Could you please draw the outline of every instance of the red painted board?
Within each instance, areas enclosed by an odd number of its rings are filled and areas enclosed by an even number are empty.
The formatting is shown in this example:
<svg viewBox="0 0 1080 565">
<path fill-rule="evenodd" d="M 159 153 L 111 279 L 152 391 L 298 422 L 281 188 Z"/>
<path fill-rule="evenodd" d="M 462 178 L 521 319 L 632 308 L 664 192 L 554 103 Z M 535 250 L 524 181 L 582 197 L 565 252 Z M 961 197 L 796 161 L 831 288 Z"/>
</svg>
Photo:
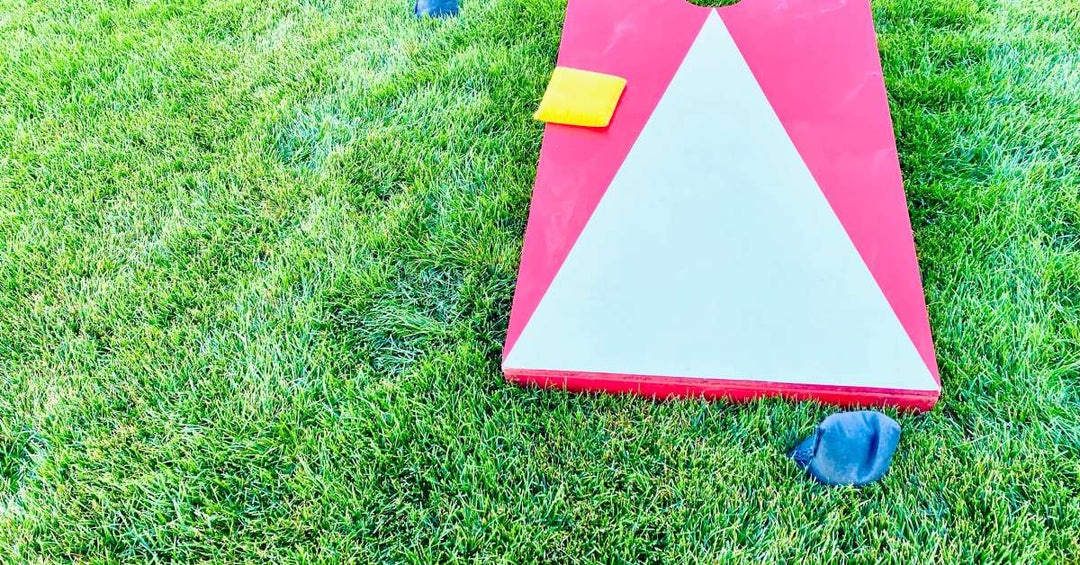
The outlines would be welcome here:
<svg viewBox="0 0 1080 565">
<path fill-rule="evenodd" d="M 628 84 L 608 129 L 546 126 L 504 354 L 505 376 L 520 383 L 656 395 L 701 395 L 738 399 L 777 394 L 844 404 L 890 404 L 920 409 L 932 408 L 941 390 L 868 1 L 748 0 L 724 8 L 702 8 L 677 0 L 569 0 L 558 65 L 624 76 Z"/>
</svg>

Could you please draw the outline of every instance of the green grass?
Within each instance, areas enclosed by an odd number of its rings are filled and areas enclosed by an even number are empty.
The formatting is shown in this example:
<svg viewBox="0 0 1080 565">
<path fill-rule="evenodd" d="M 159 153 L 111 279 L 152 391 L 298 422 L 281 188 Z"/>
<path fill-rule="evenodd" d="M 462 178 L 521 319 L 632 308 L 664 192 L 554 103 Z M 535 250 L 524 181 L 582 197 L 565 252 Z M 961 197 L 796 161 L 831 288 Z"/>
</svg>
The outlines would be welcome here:
<svg viewBox="0 0 1080 565">
<path fill-rule="evenodd" d="M 899 416 L 905 432 L 891 474 L 867 489 L 825 488 L 808 482 L 783 454 L 833 408 L 771 400 L 744 405 L 565 394 L 517 388 L 503 382 L 498 366 L 542 129 L 530 119 L 556 55 L 564 5 L 558 0 L 468 0 L 459 19 L 415 22 L 407 0 L 233 0 L 183 1 L 0 0 L 0 561 L 220 560 L 225 561 L 685 561 L 805 559 L 811 561 L 1080 561 L 1080 1 L 874 0 L 874 11 L 944 385 L 940 406 L 928 414 Z"/>
</svg>

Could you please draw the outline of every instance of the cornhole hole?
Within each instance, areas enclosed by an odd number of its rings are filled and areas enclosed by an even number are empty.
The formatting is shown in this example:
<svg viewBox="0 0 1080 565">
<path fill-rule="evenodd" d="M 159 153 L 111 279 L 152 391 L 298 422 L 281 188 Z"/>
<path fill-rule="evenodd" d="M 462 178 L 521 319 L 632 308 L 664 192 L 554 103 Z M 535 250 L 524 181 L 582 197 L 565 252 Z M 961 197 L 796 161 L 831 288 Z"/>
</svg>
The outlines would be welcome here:
<svg viewBox="0 0 1080 565">
<path fill-rule="evenodd" d="M 627 84 L 608 127 L 594 129 L 552 124 L 546 126 L 503 358 L 505 377 L 520 384 L 661 396 L 692 395 L 739 400 L 774 394 L 848 405 L 889 405 L 929 410 L 939 397 L 940 384 L 868 0 L 748 0 L 722 8 L 697 7 L 678 0 L 569 0 L 558 65 L 625 77 Z"/>
</svg>

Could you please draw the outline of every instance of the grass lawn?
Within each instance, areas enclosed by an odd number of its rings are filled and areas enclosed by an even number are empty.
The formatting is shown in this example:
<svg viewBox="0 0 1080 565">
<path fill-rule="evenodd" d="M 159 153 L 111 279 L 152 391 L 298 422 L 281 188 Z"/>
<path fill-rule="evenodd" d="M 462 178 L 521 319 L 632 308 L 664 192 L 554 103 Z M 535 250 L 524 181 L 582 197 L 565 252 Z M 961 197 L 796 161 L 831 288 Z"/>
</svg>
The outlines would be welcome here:
<svg viewBox="0 0 1080 565">
<path fill-rule="evenodd" d="M 459 19 L 417 22 L 407 0 L 0 0 L 0 560 L 446 561 L 453 557 L 505 561 L 712 561 L 717 560 L 1080 561 L 1080 0 L 873 0 L 876 22 L 944 385 L 941 403 L 929 414 L 898 416 L 905 432 L 891 474 L 865 489 L 826 489 L 807 481 L 783 453 L 834 408 L 772 400 L 743 405 L 568 394 L 517 388 L 502 381 L 499 362 L 542 129 L 530 119 L 556 55 L 564 4 L 559 0 L 468 0 Z"/>
</svg>

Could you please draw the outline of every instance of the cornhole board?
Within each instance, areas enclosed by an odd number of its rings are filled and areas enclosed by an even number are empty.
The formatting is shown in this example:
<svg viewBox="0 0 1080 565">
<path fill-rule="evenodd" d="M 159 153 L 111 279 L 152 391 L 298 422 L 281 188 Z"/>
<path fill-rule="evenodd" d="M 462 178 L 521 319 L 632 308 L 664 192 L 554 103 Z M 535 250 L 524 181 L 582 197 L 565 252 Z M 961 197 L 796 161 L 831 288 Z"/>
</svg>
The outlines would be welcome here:
<svg viewBox="0 0 1080 565">
<path fill-rule="evenodd" d="M 722 8 L 697 7 L 678 0 L 569 0 L 558 65 L 626 77 L 627 85 L 608 128 L 594 129 L 550 124 L 546 126 L 503 358 L 503 371 L 511 382 L 569 389 L 742 399 L 773 395 L 846 404 L 931 408 L 939 397 L 940 383 L 868 0 L 748 0 Z"/>
</svg>

